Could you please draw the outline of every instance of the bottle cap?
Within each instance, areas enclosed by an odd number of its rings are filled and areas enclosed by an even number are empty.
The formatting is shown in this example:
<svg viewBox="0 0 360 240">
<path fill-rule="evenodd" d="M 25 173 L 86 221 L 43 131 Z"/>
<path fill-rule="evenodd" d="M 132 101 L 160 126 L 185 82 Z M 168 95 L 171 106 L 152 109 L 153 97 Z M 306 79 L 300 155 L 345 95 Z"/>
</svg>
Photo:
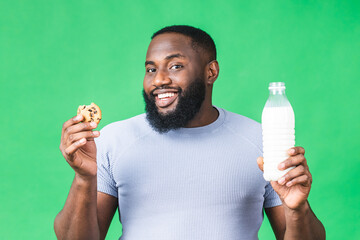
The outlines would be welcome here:
<svg viewBox="0 0 360 240">
<path fill-rule="evenodd" d="M 272 82 L 270 83 L 269 84 L 269 89 L 268 87 L 269 90 L 276 89 L 280 89 L 278 90 L 283 89 L 285 89 L 285 83 L 283 82 Z"/>
</svg>

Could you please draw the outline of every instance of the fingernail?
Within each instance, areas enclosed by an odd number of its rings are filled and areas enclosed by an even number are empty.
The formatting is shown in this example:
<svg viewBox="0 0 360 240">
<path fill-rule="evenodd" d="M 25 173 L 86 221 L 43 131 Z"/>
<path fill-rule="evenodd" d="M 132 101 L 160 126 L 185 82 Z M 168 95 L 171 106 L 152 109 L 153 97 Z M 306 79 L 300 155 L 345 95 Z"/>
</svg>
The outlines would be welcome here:
<svg viewBox="0 0 360 240">
<path fill-rule="evenodd" d="M 285 177 L 283 177 L 279 179 L 278 182 L 279 184 L 283 185 L 285 182 Z"/>
<path fill-rule="evenodd" d="M 85 142 L 85 138 L 83 138 L 78 142 L 83 143 Z"/>
<path fill-rule="evenodd" d="M 95 131 L 93 132 L 94 136 L 99 136 L 100 132 L 99 134 L 99 131 Z"/>
<path fill-rule="evenodd" d="M 288 153 L 290 154 L 294 154 L 295 153 L 295 149 L 291 148 L 292 149 L 289 149 Z"/>
<path fill-rule="evenodd" d="M 94 128 L 98 125 L 94 122 L 92 122 L 90 123 L 91 127 L 95 127 Z"/>
<path fill-rule="evenodd" d="M 278 166 L 278 167 L 280 170 L 285 169 L 285 163 L 280 163 Z"/>
<path fill-rule="evenodd" d="M 289 187 L 293 184 L 292 183 L 291 181 L 287 183 L 286 186 Z"/>
</svg>

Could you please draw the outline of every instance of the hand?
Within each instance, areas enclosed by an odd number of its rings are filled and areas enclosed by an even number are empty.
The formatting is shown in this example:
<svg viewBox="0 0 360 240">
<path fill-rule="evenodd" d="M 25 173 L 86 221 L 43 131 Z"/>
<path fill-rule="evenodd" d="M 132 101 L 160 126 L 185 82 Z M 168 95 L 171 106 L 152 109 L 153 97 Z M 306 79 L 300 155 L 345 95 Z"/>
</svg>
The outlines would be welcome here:
<svg viewBox="0 0 360 240">
<path fill-rule="evenodd" d="M 97 124 L 93 122 L 89 123 L 78 123 L 83 120 L 83 115 L 77 115 L 67 121 L 63 124 L 60 147 L 61 152 L 68 163 L 75 171 L 80 177 L 85 178 L 92 178 L 96 175 L 97 171 L 96 158 L 96 146 L 93 138 L 100 136 L 100 131 L 91 131 L 97 127 Z"/>
<path fill-rule="evenodd" d="M 277 181 L 272 181 L 270 182 L 273 188 L 278 194 L 284 204 L 289 208 L 294 210 L 298 209 L 303 206 L 306 202 L 311 188 L 312 180 L 312 176 L 309 170 L 306 159 L 304 156 L 305 150 L 301 147 L 289 148 L 288 153 L 290 157 L 278 165 L 279 170 L 284 170 L 291 167 L 294 167 L 282 177 Z M 263 172 L 263 157 L 258 157 L 257 162 L 259 167 Z"/>
</svg>

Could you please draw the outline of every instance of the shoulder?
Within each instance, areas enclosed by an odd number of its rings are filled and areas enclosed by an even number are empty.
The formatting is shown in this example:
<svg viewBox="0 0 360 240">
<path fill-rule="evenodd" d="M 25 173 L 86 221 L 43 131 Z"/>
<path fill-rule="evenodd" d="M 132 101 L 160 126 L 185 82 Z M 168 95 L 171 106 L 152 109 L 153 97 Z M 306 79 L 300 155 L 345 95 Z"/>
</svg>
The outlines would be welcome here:
<svg viewBox="0 0 360 240">
<path fill-rule="evenodd" d="M 96 139 L 96 142 L 105 142 L 110 145 L 116 143 L 116 144 L 134 141 L 142 136 L 147 134 L 151 132 L 152 130 L 148 123 L 146 119 L 146 114 L 141 114 L 131 118 L 111 123 L 107 125 L 100 130 L 100 137 Z"/>
<path fill-rule="evenodd" d="M 222 109 L 224 111 L 225 115 L 225 120 L 224 124 L 226 128 L 234 134 L 242 137 L 247 139 L 249 141 L 256 145 L 256 146 L 262 150 L 262 128 L 260 123 L 254 120 L 242 115 L 235 113 Z"/>
<path fill-rule="evenodd" d="M 231 125 L 236 128 L 237 127 L 242 127 L 244 126 L 249 127 L 254 130 L 258 130 L 261 129 L 261 124 L 258 122 L 245 116 L 235 113 L 223 109 L 226 115 L 226 119 L 227 123 Z"/>
<path fill-rule="evenodd" d="M 226 117 L 225 118 L 225 123 L 227 127 L 231 129 L 235 132 L 244 134 L 245 133 L 252 134 L 256 134 L 261 133 L 261 124 L 258 122 L 245 116 L 222 109 L 225 113 Z"/>
<path fill-rule="evenodd" d="M 147 128 L 147 123 L 145 114 L 141 114 L 124 120 L 114 122 L 107 125 L 101 129 L 101 132 L 103 132 L 107 134 L 119 131 L 121 130 L 126 132 L 131 131 L 138 129 Z"/>
</svg>

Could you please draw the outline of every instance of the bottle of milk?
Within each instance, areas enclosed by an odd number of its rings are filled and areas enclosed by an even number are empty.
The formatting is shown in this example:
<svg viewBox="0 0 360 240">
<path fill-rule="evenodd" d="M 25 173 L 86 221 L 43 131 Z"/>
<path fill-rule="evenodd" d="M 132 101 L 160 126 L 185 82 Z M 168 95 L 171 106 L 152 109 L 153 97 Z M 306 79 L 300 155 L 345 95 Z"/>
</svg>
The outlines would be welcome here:
<svg viewBox="0 0 360 240">
<path fill-rule="evenodd" d="M 271 82 L 269 85 L 269 96 L 262 113 L 262 122 L 263 144 L 264 170 L 264 178 L 268 181 L 276 181 L 291 169 L 291 167 L 281 172 L 278 168 L 279 163 L 288 158 L 287 150 L 295 145 L 295 119 L 293 110 L 285 94 L 285 82 Z"/>
</svg>

